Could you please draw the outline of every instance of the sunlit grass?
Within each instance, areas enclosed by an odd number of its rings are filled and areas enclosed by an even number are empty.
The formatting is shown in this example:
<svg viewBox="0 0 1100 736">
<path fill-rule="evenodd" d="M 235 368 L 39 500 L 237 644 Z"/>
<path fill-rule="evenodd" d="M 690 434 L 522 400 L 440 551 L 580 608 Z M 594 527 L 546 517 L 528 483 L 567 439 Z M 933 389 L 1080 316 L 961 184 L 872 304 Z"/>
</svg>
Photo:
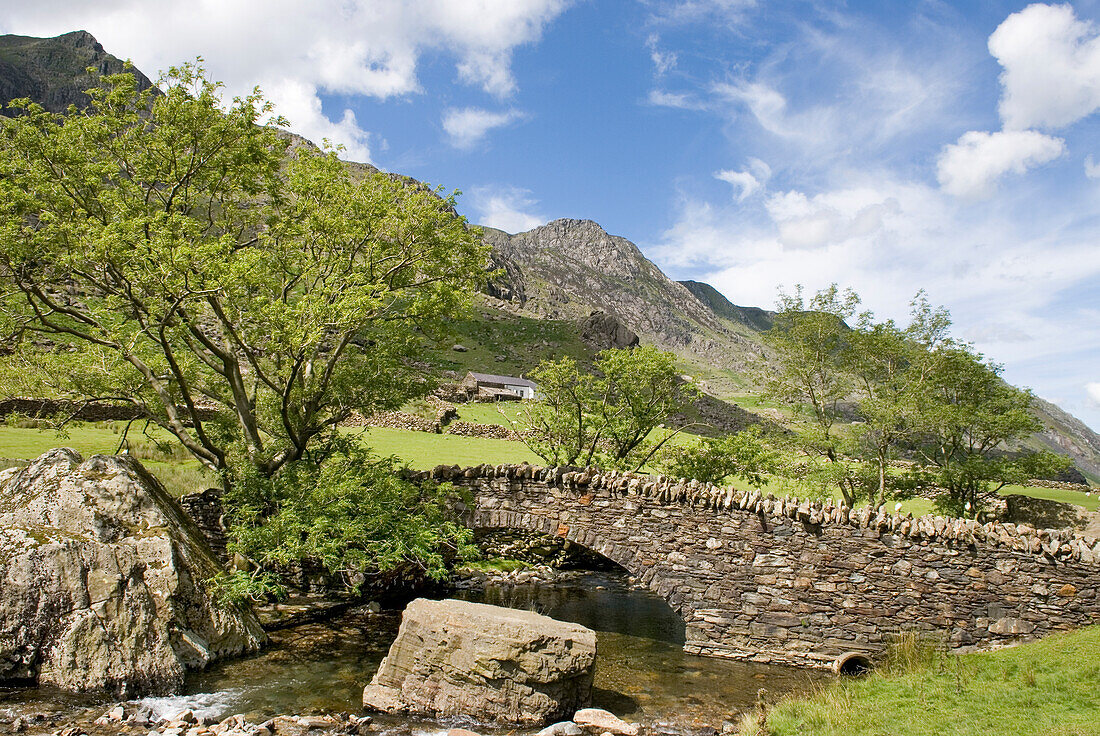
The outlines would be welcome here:
<svg viewBox="0 0 1100 736">
<path fill-rule="evenodd" d="M 768 733 L 778 736 L 809 734 L 816 736 L 876 736 L 895 733 L 911 736 L 1079 736 L 1100 734 L 1100 625 L 1076 632 L 1053 635 L 1042 640 L 1017 647 L 957 657 L 942 653 L 891 674 L 873 674 L 860 680 L 835 682 L 807 697 L 780 701 L 767 717 Z"/>
<path fill-rule="evenodd" d="M 544 464 L 523 442 L 377 428 L 365 431 L 353 430 L 380 456 L 394 455 L 414 469 L 429 469 L 440 464 L 476 465 L 525 462 Z M 0 426 L 0 459 L 23 462 L 32 459 L 52 448 L 62 446 L 71 447 L 85 456 L 98 453 L 113 454 L 121 446 L 123 422 L 108 423 L 74 423 L 63 436 L 50 429 Z M 126 445 L 131 453 L 156 474 L 169 489 L 178 494 L 217 485 L 217 480 L 195 460 L 167 433 L 156 427 L 145 428 L 135 423 L 128 434 Z M 1034 487 L 1009 486 L 1001 491 L 1002 495 L 1016 494 L 1077 505 L 1092 511 L 1100 510 L 1100 497 L 1096 492 L 1087 497 L 1083 492 Z M 509 402 L 502 404 L 469 404 L 460 407 L 460 419 L 506 426 L 522 412 L 522 404 Z M 774 477 L 762 491 L 780 496 L 796 495 L 802 498 L 820 495 L 802 481 Z M 934 511 L 932 502 L 922 497 L 901 501 L 901 512 L 919 516 Z M 701 441 L 698 436 L 680 432 L 670 440 L 670 444 L 692 444 Z M 748 489 L 744 481 L 734 480 L 733 486 Z M 670 431 L 661 429 L 657 436 L 662 437 Z M 659 472 L 655 467 L 646 467 L 647 472 Z M 890 500 L 887 506 L 893 511 L 895 502 Z"/>
</svg>

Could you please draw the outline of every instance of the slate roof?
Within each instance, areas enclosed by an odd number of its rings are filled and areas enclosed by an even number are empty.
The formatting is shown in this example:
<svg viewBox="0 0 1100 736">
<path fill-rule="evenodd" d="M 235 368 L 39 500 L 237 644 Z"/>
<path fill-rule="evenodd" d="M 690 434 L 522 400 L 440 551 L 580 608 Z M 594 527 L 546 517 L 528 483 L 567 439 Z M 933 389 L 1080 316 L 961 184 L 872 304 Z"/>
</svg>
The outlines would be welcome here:
<svg viewBox="0 0 1100 736">
<path fill-rule="evenodd" d="M 492 383 L 496 384 L 520 386 L 533 388 L 537 387 L 535 383 L 527 379 L 516 377 L 481 373 L 470 371 L 471 376 L 480 383 Z"/>
</svg>

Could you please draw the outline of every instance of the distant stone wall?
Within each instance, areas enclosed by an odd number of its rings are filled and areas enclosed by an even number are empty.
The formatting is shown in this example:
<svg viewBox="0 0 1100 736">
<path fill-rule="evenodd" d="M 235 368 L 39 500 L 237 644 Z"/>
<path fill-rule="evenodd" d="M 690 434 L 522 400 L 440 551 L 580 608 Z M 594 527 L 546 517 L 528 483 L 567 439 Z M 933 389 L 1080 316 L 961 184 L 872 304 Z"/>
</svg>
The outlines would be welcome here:
<svg viewBox="0 0 1100 736">
<path fill-rule="evenodd" d="M 1027 486 L 1083 492 L 1090 492 L 1095 489 L 1086 484 L 1044 479 L 1031 479 L 1027 482 Z"/>
<path fill-rule="evenodd" d="M 87 403 L 58 400 L 16 397 L 0 400 L 0 416 L 5 417 L 16 414 L 34 418 L 43 418 L 61 415 L 71 416 L 82 421 L 101 421 L 118 420 L 125 421 L 138 418 L 141 414 L 136 406 L 126 404 Z"/>
<path fill-rule="evenodd" d="M 686 651 L 697 654 L 824 668 L 837 666 L 848 657 L 879 658 L 897 633 L 915 631 L 942 638 L 952 647 L 988 646 L 1100 622 L 1097 588 L 1100 571 L 1100 542 L 1064 531 L 930 516 L 919 517 L 776 497 L 689 481 L 571 468 L 539 468 L 527 465 L 480 466 L 466 469 L 442 466 L 428 472 L 411 474 L 415 480 L 448 480 L 472 490 L 475 504 L 464 512 L 474 528 L 515 528 L 558 535 L 593 550 L 618 563 L 667 600 L 687 624 Z"/>
<path fill-rule="evenodd" d="M 510 440 L 518 440 L 523 439 L 519 433 L 507 427 L 493 424 L 483 424 L 459 420 L 453 422 L 446 427 L 445 433 L 470 437 L 475 437 Z"/>
<path fill-rule="evenodd" d="M 441 428 L 438 421 L 433 421 L 409 412 L 394 411 L 377 413 L 365 418 L 357 414 L 345 422 L 345 426 L 364 426 L 433 433 L 441 433 Z"/>
<path fill-rule="evenodd" d="M 99 402 L 81 402 L 65 400 L 18 397 L 0 398 L 0 417 L 7 417 L 13 414 L 18 414 L 33 418 L 45 418 L 59 415 L 70 416 L 74 419 L 84 421 L 126 421 L 143 418 L 140 408 L 132 404 L 122 404 Z M 214 418 L 216 411 L 211 407 L 199 407 L 196 412 L 200 420 Z"/>
</svg>

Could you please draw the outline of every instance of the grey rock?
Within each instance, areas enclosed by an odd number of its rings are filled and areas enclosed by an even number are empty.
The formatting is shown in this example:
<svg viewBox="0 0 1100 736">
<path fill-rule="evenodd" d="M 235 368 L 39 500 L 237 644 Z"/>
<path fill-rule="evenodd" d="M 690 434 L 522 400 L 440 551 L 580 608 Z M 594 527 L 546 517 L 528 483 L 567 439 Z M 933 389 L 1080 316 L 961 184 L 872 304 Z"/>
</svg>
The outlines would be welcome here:
<svg viewBox="0 0 1100 736">
<path fill-rule="evenodd" d="M 585 319 L 581 323 L 581 337 L 598 349 L 607 349 L 612 348 L 621 349 L 634 347 L 639 344 L 639 336 L 622 322 L 617 316 L 600 311 L 594 311 Z"/>
<path fill-rule="evenodd" d="M 571 721 L 562 721 L 546 727 L 539 731 L 535 736 L 581 736 L 583 730 L 575 723 Z"/>
<path fill-rule="evenodd" d="M 483 721 L 521 725 L 540 725 L 573 712 L 590 699 L 596 648 L 595 632 L 579 625 L 557 621 L 535 613 L 455 600 L 435 601 L 419 598 L 406 607 L 398 635 L 363 696 L 364 707 L 389 713 L 414 713 L 442 717 L 465 715 Z"/>
<path fill-rule="evenodd" d="M 72 691 L 169 692 L 181 686 L 186 669 L 201 668 L 218 658 L 256 650 L 266 638 L 252 611 L 215 605 L 202 584 L 222 569 L 198 529 L 160 485 L 134 458 L 97 455 L 85 461 L 72 449 L 58 449 L 47 452 L 26 468 L 0 472 L 0 680 L 28 679 Z"/>
</svg>

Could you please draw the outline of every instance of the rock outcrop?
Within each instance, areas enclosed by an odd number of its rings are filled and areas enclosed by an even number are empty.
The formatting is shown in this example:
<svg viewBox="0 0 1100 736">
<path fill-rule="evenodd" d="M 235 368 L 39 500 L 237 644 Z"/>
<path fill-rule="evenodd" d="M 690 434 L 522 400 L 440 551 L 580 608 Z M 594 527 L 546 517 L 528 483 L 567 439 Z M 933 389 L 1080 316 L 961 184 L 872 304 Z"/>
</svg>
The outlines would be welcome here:
<svg viewBox="0 0 1100 736">
<path fill-rule="evenodd" d="M 71 448 L 47 451 L 27 468 L 0 472 L 0 681 L 38 682 L 73 691 L 169 692 L 181 686 L 186 669 L 201 668 L 217 658 L 257 650 L 266 638 L 252 611 L 214 604 L 203 583 L 222 569 L 196 526 L 140 463 L 129 457 L 96 455 L 85 461 Z"/>
<path fill-rule="evenodd" d="M 415 713 L 441 717 L 464 715 L 483 721 L 524 725 L 540 725 L 563 718 L 589 703 L 596 651 L 596 633 L 584 627 L 551 619 L 535 613 L 463 601 L 416 599 L 405 610 L 398 636 L 368 687 L 364 688 L 363 706 L 388 713 Z"/>
<path fill-rule="evenodd" d="M 92 35 L 84 31 L 75 31 L 50 38 L 39 38 L 11 35 L 0 36 L 0 114 L 11 114 L 2 108 L 13 98 L 29 97 L 51 112 L 64 113 L 70 105 L 85 107 L 90 100 L 84 91 L 96 83 L 86 69 L 93 66 L 100 75 L 114 74 L 126 71 L 124 62 L 104 50 Z M 129 69 L 135 76 L 138 85 L 142 90 L 151 86 L 151 81 L 137 69 Z"/>
<path fill-rule="evenodd" d="M 594 311 L 585 319 L 581 323 L 581 337 L 586 341 L 598 349 L 620 349 L 636 347 L 639 343 L 639 336 L 614 315 L 599 311 Z"/>
</svg>

